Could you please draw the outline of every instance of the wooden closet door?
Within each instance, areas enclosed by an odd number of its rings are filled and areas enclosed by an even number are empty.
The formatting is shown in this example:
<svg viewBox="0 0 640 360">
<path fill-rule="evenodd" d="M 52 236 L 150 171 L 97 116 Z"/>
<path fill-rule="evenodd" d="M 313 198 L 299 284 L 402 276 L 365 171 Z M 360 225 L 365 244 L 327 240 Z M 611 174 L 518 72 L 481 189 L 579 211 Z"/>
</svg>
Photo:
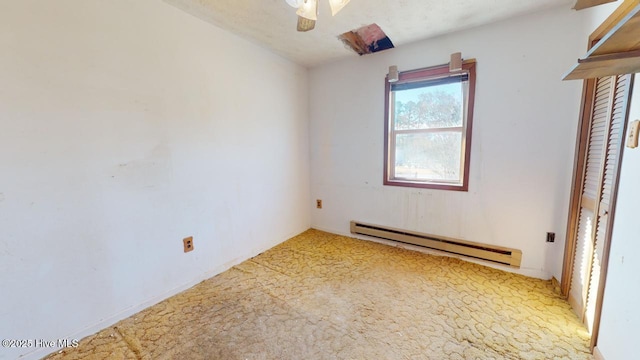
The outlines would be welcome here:
<svg viewBox="0 0 640 360">
<path fill-rule="evenodd" d="M 605 147 L 605 135 L 609 123 L 611 105 L 612 77 L 597 78 L 590 124 L 587 151 L 585 160 L 586 164 L 583 176 L 581 198 L 579 204 L 579 217 L 576 238 L 576 251 L 574 255 L 574 263 L 569 294 L 569 301 L 579 317 L 583 319 L 587 298 L 595 233 L 596 211 L 596 201 L 601 183 L 601 173 L 603 166 L 603 151 Z"/>
<path fill-rule="evenodd" d="M 579 210 L 578 225 L 576 235 L 576 249 L 569 293 L 569 301 L 580 318 L 591 332 L 596 317 L 599 294 L 600 273 L 610 237 L 609 215 L 612 210 L 611 206 L 615 199 L 615 191 L 627 115 L 631 78 L 630 74 L 600 78 L 596 81 L 586 154 Z"/>
</svg>

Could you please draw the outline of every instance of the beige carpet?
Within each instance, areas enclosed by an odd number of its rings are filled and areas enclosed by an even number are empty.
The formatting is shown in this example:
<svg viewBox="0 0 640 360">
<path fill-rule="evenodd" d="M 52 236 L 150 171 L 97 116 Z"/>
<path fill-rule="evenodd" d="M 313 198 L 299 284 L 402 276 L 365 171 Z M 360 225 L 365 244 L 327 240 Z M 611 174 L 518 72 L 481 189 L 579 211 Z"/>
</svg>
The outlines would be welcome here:
<svg viewBox="0 0 640 360">
<path fill-rule="evenodd" d="M 309 230 L 264 253 L 167 300 L 81 341 L 79 347 L 51 355 L 50 359 L 590 359 L 587 334 L 571 311 L 569 305 L 555 293 L 550 282 L 532 279 L 446 257 L 438 257 L 313 230 Z"/>
</svg>

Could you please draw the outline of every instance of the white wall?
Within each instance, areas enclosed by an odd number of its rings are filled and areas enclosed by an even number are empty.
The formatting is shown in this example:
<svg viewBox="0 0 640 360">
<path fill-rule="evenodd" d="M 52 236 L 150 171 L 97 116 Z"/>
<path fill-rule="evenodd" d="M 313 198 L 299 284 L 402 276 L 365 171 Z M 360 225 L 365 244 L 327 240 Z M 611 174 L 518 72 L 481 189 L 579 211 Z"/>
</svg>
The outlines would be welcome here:
<svg viewBox="0 0 640 360">
<path fill-rule="evenodd" d="M 323 199 L 324 210 L 312 209 L 312 227 L 345 234 L 351 219 L 521 249 L 523 253 L 521 273 L 542 278 L 560 278 L 581 86 L 578 82 L 561 82 L 561 75 L 571 67 L 583 50 L 585 42 L 578 32 L 566 30 L 582 27 L 582 16 L 564 7 L 405 46 L 385 52 L 341 61 L 313 69 L 310 76 L 312 198 Z M 447 63 L 450 54 L 462 50 L 463 58 L 477 58 L 477 81 L 469 192 L 426 190 L 382 186 L 383 164 L 384 78 L 389 65 L 397 65 L 401 71 Z M 545 243 L 548 230 L 558 235 L 554 244 Z"/>
<path fill-rule="evenodd" d="M 625 148 L 623 154 L 618 196 L 610 252 L 609 262 L 597 348 L 605 360 L 624 360 L 637 357 L 637 340 L 640 327 L 640 312 L 637 301 L 640 297 L 640 249 L 638 219 L 640 199 L 640 149 Z M 618 1 L 613 3 L 597 7 L 587 13 L 588 17 L 585 26 L 584 39 L 613 12 L 622 2 Z M 636 73 L 629 117 L 629 121 L 640 119 L 640 79 Z"/>
<path fill-rule="evenodd" d="M 0 338 L 20 339 L 80 338 L 205 279 L 300 232 L 309 227 L 308 70 L 156 0 L 69 0 L 47 1 L 4 1 L 0 13 L 0 240 Z M 36 349 L 2 349 L 0 359 L 11 359 Z M 194 235 L 195 251 L 182 253 L 182 237 Z M 41 349 L 30 357 L 43 355 L 56 349 Z"/>
</svg>

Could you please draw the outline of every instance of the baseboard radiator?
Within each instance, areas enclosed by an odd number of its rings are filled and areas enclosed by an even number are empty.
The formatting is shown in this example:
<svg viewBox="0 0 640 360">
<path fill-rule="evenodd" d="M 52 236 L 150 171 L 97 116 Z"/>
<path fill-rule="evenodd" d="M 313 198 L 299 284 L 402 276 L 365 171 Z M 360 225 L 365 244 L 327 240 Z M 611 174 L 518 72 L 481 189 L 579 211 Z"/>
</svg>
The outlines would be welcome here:
<svg viewBox="0 0 640 360">
<path fill-rule="evenodd" d="M 415 245 L 452 254 L 460 255 L 472 258 L 479 259 L 519 268 L 521 263 L 522 253 L 520 250 L 479 243 L 431 235 L 417 232 L 351 221 L 350 226 L 351 233 L 363 235 Z"/>
</svg>

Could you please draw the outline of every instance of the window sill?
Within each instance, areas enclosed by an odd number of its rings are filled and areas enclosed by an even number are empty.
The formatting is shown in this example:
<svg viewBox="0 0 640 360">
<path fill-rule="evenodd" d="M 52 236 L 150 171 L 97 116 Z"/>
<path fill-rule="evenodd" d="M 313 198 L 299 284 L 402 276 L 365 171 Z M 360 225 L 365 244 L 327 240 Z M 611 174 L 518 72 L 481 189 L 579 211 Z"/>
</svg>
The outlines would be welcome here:
<svg viewBox="0 0 640 360">
<path fill-rule="evenodd" d="M 442 190 L 455 191 L 459 191 L 468 192 L 468 185 L 463 184 L 459 185 L 448 183 L 442 183 L 428 182 L 430 183 L 416 181 L 398 180 L 391 180 L 385 179 L 383 183 L 384 186 L 390 186 L 407 187 L 427 189 Z"/>
</svg>

